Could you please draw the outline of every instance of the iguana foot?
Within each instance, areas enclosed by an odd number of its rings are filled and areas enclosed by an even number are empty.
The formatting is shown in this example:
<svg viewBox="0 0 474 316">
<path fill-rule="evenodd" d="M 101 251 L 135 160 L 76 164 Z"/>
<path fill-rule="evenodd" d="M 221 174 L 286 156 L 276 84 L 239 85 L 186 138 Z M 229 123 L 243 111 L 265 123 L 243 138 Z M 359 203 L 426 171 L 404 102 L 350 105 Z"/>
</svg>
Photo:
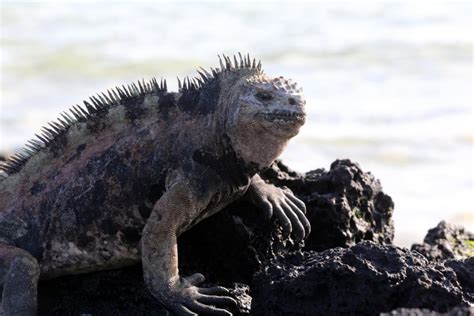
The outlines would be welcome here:
<svg viewBox="0 0 474 316">
<path fill-rule="evenodd" d="M 252 202 L 263 210 L 266 218 L 268 219 L 275 217 L 283 229 L 283 234 L 286 236 L 292 235 L 293 239 L 297 242 L 299 242 L 308 236 L 311 230 L 311 226 L 305 214 L 306 210 L 305 204 L 293 194 L 291 190 L 287 187 L 279 188 L 271 184 L 265 183 L 263 180 L 259 179 L 255 181 L 254 185 L 250 187 L 248 192 L 251 203 Z"/>
<path fill-rule="evenodd" d="M 308 236 L 311 231 L 311 226 L 309 221 L 306 216 L 306 206 L 303 202 L 293 195 L 292 191 L 286 187 L 280 188 L 275 187 L 275 190 L 280 192 L 275 192 L 270 196 L 268 201 L 272 206 L 270 212 L 273 211 L 273 214 L 279 222 L 283 228 L 283 232 L 287 237 L 291 234 L 296 242 L 299 242 Z"/>
<path fill-rule="evenodd" d="M 208 288 L 196 287 L 206 279 L 202 274 L 197 273 L 187 277 L 177 277 L 175 282 L 171 282 L 170 287 L 164 294 L 164 299 L 162 302 L 166 307 L 178 315 L 223 315 L 230 316 L 233 314 L 226 309 L 237 307 L 237 302 L 232 298 L 227 296 L 230 292 L 225 287 L 217 286 Z"/>
</svg>

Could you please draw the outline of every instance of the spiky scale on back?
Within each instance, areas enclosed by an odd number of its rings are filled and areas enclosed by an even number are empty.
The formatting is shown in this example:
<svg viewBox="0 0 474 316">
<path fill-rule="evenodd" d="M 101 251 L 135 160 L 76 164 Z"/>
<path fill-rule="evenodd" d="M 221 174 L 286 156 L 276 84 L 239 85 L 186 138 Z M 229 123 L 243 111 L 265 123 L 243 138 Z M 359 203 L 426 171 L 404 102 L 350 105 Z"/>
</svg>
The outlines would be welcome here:
<svg viewBox="0 0 474 316">
<path fill-rule="evenodd" d="M 29 140 L 23 149 L 13 155 L 6 161 L 0 163 L 0 181 L 7 175 L 18 173 L 29 158 L 41 150 L 49 146 L 72 126 L 77 123 L 82 123 L 107 113 L 111 107 L 123 104 L 127 105 L 134 104 L 134 98 L 139 98 L 150 94 L 163 95 L 167 93 L 167 84 L 165 78 L 159 81 L 153 77 L 148 83 L 144 80 L 119 87 L 107 91 L 108 96 L 104 93 L 100 93 L 96 96 L 91 96 L 89 101 L 85 100 L 82 106 L 76 105 L 68 109 L 72 116 L 65 112 L 61 113 L 56 122 L 52 121 L 41 130 L 41 134 L 34 134 L 38 138 Z M 211 69 L 211 73 L 202 68 L 199 73 L 200 77 L 192 78 L 186 77 L 182 84 L 178 77 L 179 92 L 185 97 L 178 104 L 181 110 L 193 113 L 205 113 L 209 110 L 204 100 L 196 103 L 196 96 L 205 84 L 212 84 L 216 85 L 220 74 L 238 69 L 254 69 L 261 72 L 261 62 L 257 64 L 255 59 L 251 60 L 248 54 L 246 58 L 239 54 L 240 63 L 234 55 L 234 65 L 228 56 L 219 57 L 221 69 Z M 210 88 L 206 92 L 206 98 L 213 102 L 207 104 L 216 104 L 219 91 Z M 128 113 L 131 119 L 140 113 L 134 114 L 132 108 Z M 171 102 L 164 102 L 163 107 L 168 108 Z M 168 100 L 171 96 L 165 96 Z"/>
</svg>

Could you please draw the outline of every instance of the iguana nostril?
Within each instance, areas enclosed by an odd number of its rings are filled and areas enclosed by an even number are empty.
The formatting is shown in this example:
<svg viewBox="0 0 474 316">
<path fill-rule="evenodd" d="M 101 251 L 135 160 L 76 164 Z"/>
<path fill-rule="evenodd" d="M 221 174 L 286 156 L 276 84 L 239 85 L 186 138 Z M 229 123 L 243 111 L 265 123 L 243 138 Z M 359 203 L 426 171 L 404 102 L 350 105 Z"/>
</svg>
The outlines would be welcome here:
<svg viewBox="0 0 474 316">
<path fill-rule="evenodd" d="M 296 104 L 296 100 L 293 98 L 289 98 L 288 101 L 290 105 L 295 105 Z"/>
</svg>

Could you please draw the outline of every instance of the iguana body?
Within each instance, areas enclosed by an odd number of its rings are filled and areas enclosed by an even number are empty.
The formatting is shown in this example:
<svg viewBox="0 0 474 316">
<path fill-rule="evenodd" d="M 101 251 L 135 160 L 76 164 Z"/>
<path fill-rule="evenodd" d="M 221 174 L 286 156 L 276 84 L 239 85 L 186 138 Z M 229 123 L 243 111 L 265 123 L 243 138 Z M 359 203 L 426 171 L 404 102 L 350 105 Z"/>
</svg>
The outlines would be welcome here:
<svg viewBox="0 0 474 316">
<path fill-rule="evenodd" d="M 0 180 L 0 282 L 3 286 L 2 304 L 5 315 L 34 314 L 36 310 L 36 286 L 38 279 L 121 267 L 142 261 L 145 281 L 152 294 L 174 313 L 189 315 L 209 312 L 229 314 L 223 307 L 234 302 L 222 287 L 208 288 L 195 287 L 204 279 L 199 273 L 185 279 L 178 274 L 177 237 L 201 220 L 214 214 L 233 201 L 244 196 L 262 206 L 269 216 L 274 213 L 288 233 L 293 230 L 294 239 L 301 239 L 309 233 L 309 224 L 303 213 L 305 205 L 286 190 L 280 190 L 262 181 L 258 176 L 258 171 L 268 166 L 281 152 L 290 138 L 297 134 L 304 121 L 304 100 L 294 84 L 282 78 L 271 79 L 265 76 L 257 65 L 247 57 L 233 63 L 225 56 L 220 69 L 202 74 L 200 81 L 186 80 L 178 93 L 166 92 L 166 83 L 158 84 L 155 80 L 112 91 L 109 95 L 90 99 L 94 106 L 86 103 L 86 110 L 77 107 L 38 136 L 41 142 L 33 141 L 24 154 L 12 158 L 2 169 L 9 175 Z"/>
</svg>

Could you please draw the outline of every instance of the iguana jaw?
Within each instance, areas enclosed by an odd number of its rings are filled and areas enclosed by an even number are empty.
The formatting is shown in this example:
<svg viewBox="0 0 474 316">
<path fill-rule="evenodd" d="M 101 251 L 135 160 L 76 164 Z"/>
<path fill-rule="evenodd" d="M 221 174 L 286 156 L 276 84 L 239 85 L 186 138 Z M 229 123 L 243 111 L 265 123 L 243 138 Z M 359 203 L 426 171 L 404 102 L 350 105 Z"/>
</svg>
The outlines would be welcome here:
<svg viewBox="0 0 474 316">
<path fill-rule="evenodd" d="M 305 121 L 305 113 L 303 112 L 288 110 L 275 110 L 271 111 L 259 112 L 254 116 L 258 118 L 262 118 L 267 121 L 273 122 L 278 121 L 282 123 L 287 123 L 298 124 L 303 125 Z"/>
<path fill-rule="evenodd" d="M 256 124 L 260 126 L 261 130 L 258 134 L 260 135 L 265 134 L 272 135 L 272 137 L 276 137 L 281 139 L 281 141 L 286 141 L 298 134 L 300 128 L 304 125 L 306 116 L 303 106 L 299 107 L 287 108 L 277 108 L 261 110 L 253 115 Z"/>
<path fill-rule="evenodd" d="M 305 121 L 305 114 L 302 106 L 301 111 L 297 108 L 293 109 L 271 109 L 261 110 L 250 115 L 237 115 L 241 120 L 237 119 L 232 125 L 228 127 L 227 133 L 231 140 L 232 146 L 237 155 L 243 159 L 247 164 L 257 166 L 259 170 L 268 167 L 283 151 L 289 140 L 297 134 Z"/>
</svg>

